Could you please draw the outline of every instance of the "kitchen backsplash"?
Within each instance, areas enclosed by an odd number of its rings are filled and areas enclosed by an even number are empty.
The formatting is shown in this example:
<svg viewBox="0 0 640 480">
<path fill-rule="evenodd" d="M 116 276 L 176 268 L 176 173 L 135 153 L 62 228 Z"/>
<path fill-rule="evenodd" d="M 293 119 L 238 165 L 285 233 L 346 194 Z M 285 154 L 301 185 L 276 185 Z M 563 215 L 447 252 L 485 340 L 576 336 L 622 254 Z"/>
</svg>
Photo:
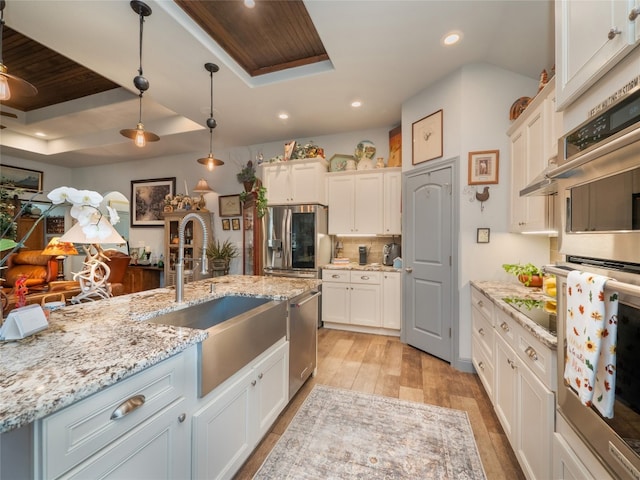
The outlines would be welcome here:
<svg viewBox="0 0 640 480">
<path fill-rule="evenodd" d="M 390 237 L 349 237 L 333 236 L 333 253 L 332 257 L 345 257 L 349 258 L 351 262 L 357 263 L 359 259 L 359 245 L 366 245 L 368 252 L 367 263 L 382 263 L 383 255 L 383 249 L 384 245 L 393 242 L 401 244 L 401 236 Z M 343 249 L 336 255 L 336 244 L 338 241 L 342 242 Z"/>
</svg>

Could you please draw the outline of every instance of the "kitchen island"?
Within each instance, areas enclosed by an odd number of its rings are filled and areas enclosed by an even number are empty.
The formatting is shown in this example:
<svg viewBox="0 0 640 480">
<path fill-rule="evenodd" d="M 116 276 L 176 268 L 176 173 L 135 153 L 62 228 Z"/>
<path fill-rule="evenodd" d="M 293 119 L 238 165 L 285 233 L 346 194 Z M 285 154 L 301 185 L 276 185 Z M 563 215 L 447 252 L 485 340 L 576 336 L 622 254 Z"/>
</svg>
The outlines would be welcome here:
<svg viewBox="0 0 640 480">
<path fill-rule="evenodd" d="M 183 304 L 175 304 L 175 289 L 163 288 L 68 307 L 52 312 L 48 329 L 20 341 L 0 343 L 0 433 L 21 427 L 76 402 L 158 363 L 204 340 L 207 336 L 205 331 L 161 325 L 144 321 L 162 314 L 227 295 L 238 295 L 270 298 L 276 300 L 286 300 L 318 286 L 317 280 L 262 277 L 256 276 L 227 276 L 199 281 L 185 285 Z M 211 283 L 215 284 L 214 293 L 209 292 Z"/>
</svg>

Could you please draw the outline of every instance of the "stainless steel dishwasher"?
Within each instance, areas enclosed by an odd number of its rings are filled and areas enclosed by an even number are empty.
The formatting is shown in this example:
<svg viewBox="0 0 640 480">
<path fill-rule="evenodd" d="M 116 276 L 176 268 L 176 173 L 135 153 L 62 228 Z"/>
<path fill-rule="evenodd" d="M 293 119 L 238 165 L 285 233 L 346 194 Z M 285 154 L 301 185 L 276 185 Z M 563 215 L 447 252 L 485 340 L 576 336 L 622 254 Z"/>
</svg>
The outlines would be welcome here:
<svg viewBox="0 0 640 480">
<path fill-rule="evenodd" d="M 315 374 L 317 355 L 317 337 L 320 291 L 308 291 L 294 298 L 290 303 L 288 334 L 290 344 L 289 367 L 289 400 L 294 396 L 310 375 Z"/>
</svg>

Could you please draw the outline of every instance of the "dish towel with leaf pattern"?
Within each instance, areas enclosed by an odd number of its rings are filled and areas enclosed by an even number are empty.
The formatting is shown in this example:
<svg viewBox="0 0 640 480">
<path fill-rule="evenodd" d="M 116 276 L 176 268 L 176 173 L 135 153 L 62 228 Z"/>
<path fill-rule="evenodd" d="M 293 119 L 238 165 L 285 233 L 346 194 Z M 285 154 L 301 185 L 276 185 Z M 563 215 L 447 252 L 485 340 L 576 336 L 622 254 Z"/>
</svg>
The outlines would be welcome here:
<svg viewBox="0 0 640 480">
<path fill-rule="evenodd" d="M 566 326 L 567 354 L 564 376 L 565 382 L 577 392 L 582 403 L 587 406 L 593 405 L 605 418 L 612 418 L 615 398 L 615 386 L 618 296 L 616 291 L 605 296 L 605 284 L 609 278 L 579 271 L 573 271 L 568 274 L 566 289 Z"/>
</svg>

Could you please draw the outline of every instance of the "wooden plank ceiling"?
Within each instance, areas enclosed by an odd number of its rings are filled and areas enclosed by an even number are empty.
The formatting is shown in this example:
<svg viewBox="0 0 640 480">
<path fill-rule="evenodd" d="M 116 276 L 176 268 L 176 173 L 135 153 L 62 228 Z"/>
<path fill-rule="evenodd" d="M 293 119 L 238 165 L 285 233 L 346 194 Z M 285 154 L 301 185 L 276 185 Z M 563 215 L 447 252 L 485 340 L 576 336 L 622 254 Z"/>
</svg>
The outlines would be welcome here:
<svg viewBox="0 0 640 480">
<path fill-rule="evenodd" d="M 213 1 L 175 0 L 177 4 L 215 40 L 250 76 L 255 76 L 327 60 L 328 56 L 304 5 L 301 0 L 286 1 L 257 1 L 254 9 L 247 9 L 241 0 L 223 0 Z M 24 112 L 68 101 L 109 90 L 120 86 L 107 79 L 13 30 L 5 25 L 2 42 L 2 56 L 9 73 L 31 82 L 38 90 L 38 95 L 31 97 L 15 97 L 3 103 L 10 107 Z"/>
</svg>

